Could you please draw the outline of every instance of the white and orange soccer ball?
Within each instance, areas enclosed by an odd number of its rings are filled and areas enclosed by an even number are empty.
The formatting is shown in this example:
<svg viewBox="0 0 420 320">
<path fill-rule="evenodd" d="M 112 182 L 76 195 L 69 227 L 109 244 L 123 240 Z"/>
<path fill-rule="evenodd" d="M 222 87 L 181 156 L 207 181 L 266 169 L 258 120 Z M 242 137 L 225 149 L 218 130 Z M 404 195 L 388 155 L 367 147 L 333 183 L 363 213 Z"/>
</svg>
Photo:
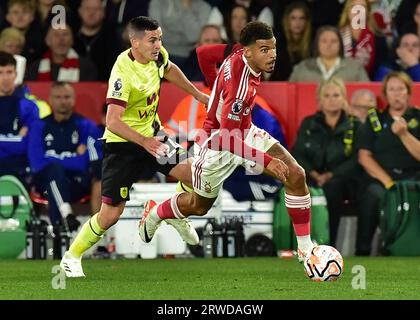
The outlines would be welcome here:
<svg viewBox="0 0 420 320">
<path fill-rule="evenodd" d="M 343 272 L 344 264 L 343 259 L 339 251 L 332 246 L 324 245 L 319 245 L 314 247 L 310 255 L 306 256 L 304 260 L 304 269 L 308 277 L 313 281 L 334 281 L 338 279 Z"/>
</svg>

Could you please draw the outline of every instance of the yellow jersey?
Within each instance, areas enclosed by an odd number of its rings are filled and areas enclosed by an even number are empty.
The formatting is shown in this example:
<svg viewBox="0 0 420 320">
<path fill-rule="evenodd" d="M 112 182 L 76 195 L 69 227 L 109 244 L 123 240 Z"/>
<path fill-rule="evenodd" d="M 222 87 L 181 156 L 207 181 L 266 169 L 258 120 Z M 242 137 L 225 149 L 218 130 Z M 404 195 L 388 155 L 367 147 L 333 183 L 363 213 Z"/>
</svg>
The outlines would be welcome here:
<svg viewBox="0 0 420 320">
<path fill-rule="evenodd" d="M 141 64 L 135 60 L 130 49 L 123 52 L 119 55 L 112 69 L 108 85 L 106 103 L 119 105 L 125 108 L 122 118 L 123 121 L 134 130 L 146 137 L 152 137 L 155 133 L 156 126 L 161 129 L 161 124 L 157 112 L 161 80 L 168 65 L 169 58 L 168 53 L 164 47 L 161 47 L 160 53 L 158 61 L 151 61 L 146 64 Z M 128 142 L 125 139 L 106 129 L 103 138 L 108 142 Z"/>
</svg>

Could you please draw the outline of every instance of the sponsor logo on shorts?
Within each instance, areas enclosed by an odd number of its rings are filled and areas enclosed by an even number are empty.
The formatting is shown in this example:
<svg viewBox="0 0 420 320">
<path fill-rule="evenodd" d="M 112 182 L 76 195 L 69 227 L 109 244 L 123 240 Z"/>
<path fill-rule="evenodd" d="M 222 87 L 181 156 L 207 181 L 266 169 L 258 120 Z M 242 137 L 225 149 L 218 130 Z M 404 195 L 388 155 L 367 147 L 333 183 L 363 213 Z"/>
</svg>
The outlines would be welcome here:
<svg viewBox="0 0 420 320">
<path fill-rule="evenodd" d="M 120 190 L 120 194 L 123 199 L 127 198 L 128 194 L 128 187 L 121 187 Z"/>
</svg>

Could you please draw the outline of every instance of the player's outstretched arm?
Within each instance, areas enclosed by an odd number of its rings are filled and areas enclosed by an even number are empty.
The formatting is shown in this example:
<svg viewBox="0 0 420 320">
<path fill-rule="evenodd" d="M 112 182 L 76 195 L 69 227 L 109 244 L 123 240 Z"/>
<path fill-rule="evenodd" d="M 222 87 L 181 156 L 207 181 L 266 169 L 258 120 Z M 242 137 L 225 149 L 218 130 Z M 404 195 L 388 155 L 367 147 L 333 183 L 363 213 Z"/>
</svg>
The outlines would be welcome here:
<svg viewBox="0 0 420 320">
<path fill-rule="evenodd" d="M 179 68 L 177 65 L 169 61 L 169 64 L 165 71 L 164 77 L 169 81 L 173 83 L 202 103 L 207 105 L 209 100 L 209 96 L 203 93 L 189 81 L 183 72 Z"/>
</svg>

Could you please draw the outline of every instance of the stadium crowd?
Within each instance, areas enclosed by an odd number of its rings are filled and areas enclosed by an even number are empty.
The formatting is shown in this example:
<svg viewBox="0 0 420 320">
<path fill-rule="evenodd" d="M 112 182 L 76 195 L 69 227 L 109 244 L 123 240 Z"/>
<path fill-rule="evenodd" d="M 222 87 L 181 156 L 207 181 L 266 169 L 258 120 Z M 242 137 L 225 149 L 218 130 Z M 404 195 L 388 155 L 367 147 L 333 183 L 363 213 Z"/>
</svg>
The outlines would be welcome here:
<svg viewBox="0 0 420 320">
<path fill-rule="evenodd" d="M 277 40 L 277 60 L 273 74 L 264 74 L 265 81 L 320 82 L 317 97 L 320 110 L 303 121 L 294 146 L 289 149 L 304 168 L 310 184 L 324 189 L 327 198 L 331 224 L 330 231 L 333 245 L 336 238 L 341 208 L 345 200 L 352 200 L 359 215 L 357 255 L 370 255 L 373 234 L 378 222 L 380 197 L 400 179 L 420 179 L 419 127 L 420 111 L 408 103 L 413 83 L 420 80 L 420 0 L 305 0 L 55 0 L 0 0 L 0 106 L 2 113 L 0 124 L 0 173 L 18 176 L 29 190 L 48 196 L 50 218 L 53 223 L 64 223 L 71 229 L 77 228 L 78 224 L 71 208 L 71 203 L 90 193 L 95 213 L 101 200 L 97 185 L 101 175 L 97 165 L 101 155 L 100 136 L 103 128 L 73 112 L 75 95 L 71 83 L 86 81 L 107 82 L 118 54 L 130 47 L 126 26 L 131 18 L 142 15 L 156 19 L 162 27 L 163 43 L 170 56 L 191 81 L 206 81 L 206 75 L 201 72 L 196 47 L 207 44 L 226 44 L 229 51 L 238 41 L 240 32 L 249 21 L 260 20 L 272 26 Z M 260 181 L 258 177 L 246 176 L 244 172 L 236 172 L 224 185 L 238 199 L 263 199 L 276 197 L 280 184 L 272 179 Z M 345 82 L 382 81 L 383 95 L 388 104 L 384 112 L 375 111 L 377 97 L 367 89 L 347 98 Z M 263 98 L 254 117 L 266 131 L 278 131 L 279 141 L 283 141 L 280 122 L 275 118 Z M 32 95 L 24 81 L 53 82 L 49 102 L 43 101 Z M 65 8 L 66 26 L 60 29 L 52 27 L 55 5 Z M 173 114 L 171 121 L 191 120 L 190 113 Z M 352 8 L 357 5 L 365 9 L 366 19 L 358 17 Z M 272 192 L 263 191 L 262 184 L 273 186 Z M 194 127 L 199 127 L 201 122 L 196 118 Z M 190 100 L 184 104 L 195 108 Z M 174 128 L 173 135 L 182 134 Z M 391 123 L 397 118 L 400 124 Z M 397 154 L 401 157 L 388 157 Z"/>
</svg>

